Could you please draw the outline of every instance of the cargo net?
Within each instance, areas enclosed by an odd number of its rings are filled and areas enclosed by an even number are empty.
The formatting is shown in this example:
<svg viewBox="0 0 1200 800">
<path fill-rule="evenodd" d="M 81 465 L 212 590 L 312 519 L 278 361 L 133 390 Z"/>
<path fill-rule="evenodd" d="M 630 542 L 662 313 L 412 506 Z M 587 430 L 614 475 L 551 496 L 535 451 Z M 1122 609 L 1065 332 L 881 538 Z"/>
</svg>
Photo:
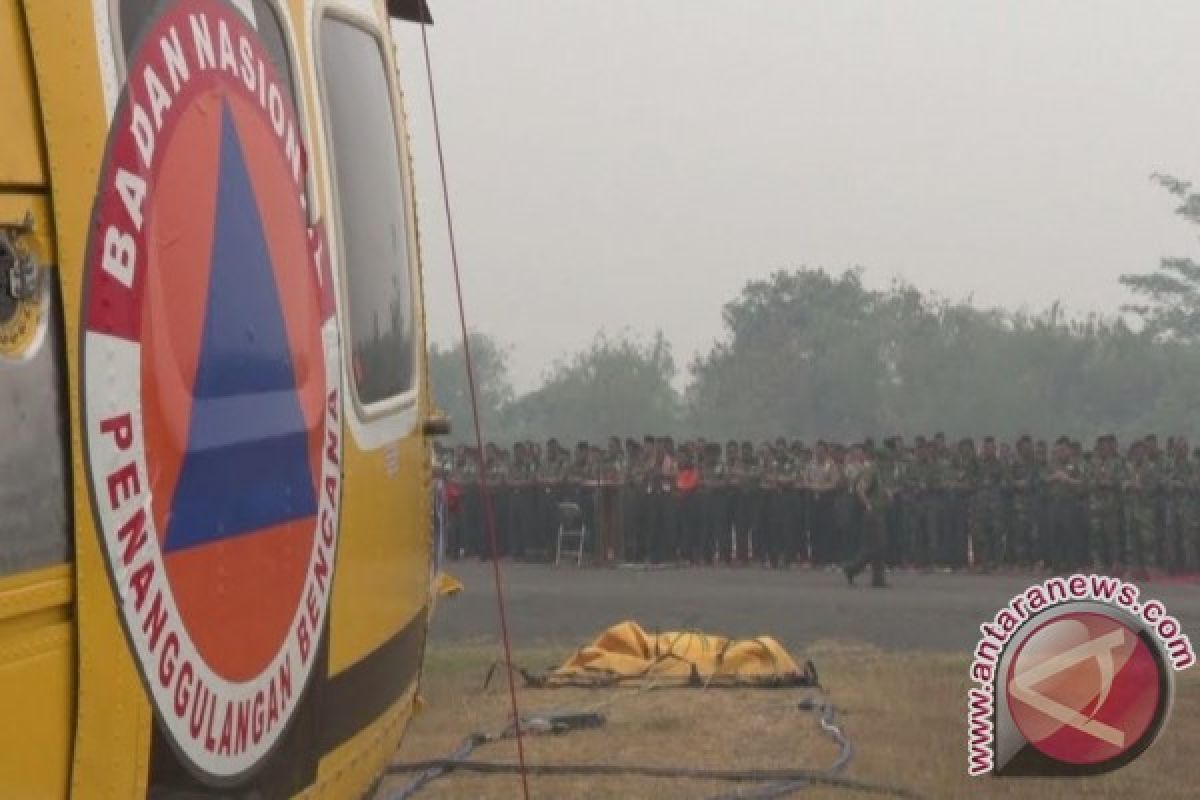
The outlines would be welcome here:
<svg viewBox="0 0 1200 800">
<path fill-rule="evenodd" d="M 578 650 L 559 667 L 543 672 L 520 671 L 529 688 L 596 687 L 664 688 L 669 687 L 723 688 L 789 688 L 818 686 L 818 676 L 812 661 L 805 661 L 802 668 L 773 637 L 763 636 L 747 639 L 735 639 L 695 632 L 666 632 L 649 634 L 635 621 L 623 621 L 602 632 L 594 641 Z"/>
</svg>

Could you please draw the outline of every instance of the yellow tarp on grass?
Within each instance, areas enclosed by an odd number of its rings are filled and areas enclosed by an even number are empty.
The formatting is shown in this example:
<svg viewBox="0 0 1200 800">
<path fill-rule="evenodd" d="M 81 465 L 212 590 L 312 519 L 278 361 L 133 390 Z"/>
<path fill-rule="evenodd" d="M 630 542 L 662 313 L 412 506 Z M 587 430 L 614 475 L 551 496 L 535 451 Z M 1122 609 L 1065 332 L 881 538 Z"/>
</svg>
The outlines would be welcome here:
<svg viewBox="0 0 1200 800">
<path fill-rule="evenodd" d="M 590 644 L 577 651 L 560 667 L 544 675 L 525 677 L 532 686 L 610 686 L 614 685 L 697 686 L 751 686 L 776 687 L 817 685 L 817 674 L 810 661 L 801 668 L 776 640 L 767 636 L 738 640 L 695 632 L 672 632 L 649 634 L 636 622 L 625 621 L 608 628 Z"/>
</svg>

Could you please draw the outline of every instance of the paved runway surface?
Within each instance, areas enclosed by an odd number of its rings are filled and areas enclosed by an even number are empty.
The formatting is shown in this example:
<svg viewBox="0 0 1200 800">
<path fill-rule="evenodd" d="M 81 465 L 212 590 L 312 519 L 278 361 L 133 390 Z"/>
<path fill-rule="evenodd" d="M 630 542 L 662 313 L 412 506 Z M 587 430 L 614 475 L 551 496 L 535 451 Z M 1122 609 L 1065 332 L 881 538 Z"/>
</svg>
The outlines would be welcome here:
<svg viewBox="0 0 1200 800">
<path fill-rule="evenodd" d="M 990 619 L 1014 595 L 1046 575 L 983 575 L 901 572 L 891 576 L 892 588 L 881 590 L 847 586 L 840 573 L 808 570 L 777 571 L 758 568 L 612 569 L 581 569 L 504 563 L 503 567 L 511 630 L 516 646 L 581 642 L 616 621 L 633 618 L 652 630 L 696 629 L 738 637 L 769 633 L 793 649 L 821 639 L 866 641 L 887 648 L 969 652 L 979 638 L 979 624 Z M 432 634 L 435 641 L 444 643 L 498 638 L 498 622 L 490 565 L 471 562 L 448 563 L 448 571 L 466 584 L 465 592 L 439 602 Z M 1180 621 L 1196 647 L 1200 647 L 1200 585 L 1166 581 L 1140 584 L 1143 600 L 1158 598 Z"/>
</svg>

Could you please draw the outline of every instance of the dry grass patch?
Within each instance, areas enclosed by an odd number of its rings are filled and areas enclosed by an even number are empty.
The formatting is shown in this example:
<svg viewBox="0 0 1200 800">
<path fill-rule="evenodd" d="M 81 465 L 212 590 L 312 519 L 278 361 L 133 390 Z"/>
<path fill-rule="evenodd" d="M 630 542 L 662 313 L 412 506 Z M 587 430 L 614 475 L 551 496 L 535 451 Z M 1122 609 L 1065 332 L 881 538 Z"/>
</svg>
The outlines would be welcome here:
<svg viewBox="0 0 1200 800">
<path fill-rule="evenodd" d="M 861 780 L 894 784 L 930 798 L 992 797 L 997 798 L 1195 798 L 1200 770 L 1194 747 L 1200 740 L 1200 672 L 1179 675 L 1176 704 L 1164 737 L 1138 761 L 1113 775 L 1082 781 L 969 779 L 965 774 L 967 656 L 886 652 L 873 647 L 822 642 L 802 654 L 814 660 L 857 752 L 845 776 Z M 526 758 L 533 763 L 617 763 L 717 768 L 827 768 L 837 755 L 837 748 L 818 728 L 814 716 L 794 707 L 810 690 L 584 690 L 520 690 L 521 711 L 584 710 L 603 704 L 609 722 L 599 730 L 526 738 Z M 422 691 L 427 707 L 414 721 L 396 758 L 407 761 L 443 757 L 470 731 L 500 729 L 508 718 L 509 702 L 502 674 L 498 673 L 487 690 L 480 689 L 484 674 L 497 652 L 486 645 L 433 647 L 427 656 Z M 676 780 L 533 777 L 530 792 L 535 798 L 700 798 L 737 788 L 735 784 Z M 517 797 L 521 793 L 515 776 L 485 776 L 462 773 L 438 779 L 418 796 L 422 800 Z M 541 648 L 516 653 L 516 662 L 536 668 L 557 663 L 569 653 L 564 648 Z M 485 746 L 473 756 L 478 760 L 513 761 L 517 755 L 512 741 Z M 846 790 L 815 787 L 799 793 L 798 797 L 846 800 L 871 796 Z M 380 798 L 409 779 L 399 775 L 384 783 Z"/>
</svg>

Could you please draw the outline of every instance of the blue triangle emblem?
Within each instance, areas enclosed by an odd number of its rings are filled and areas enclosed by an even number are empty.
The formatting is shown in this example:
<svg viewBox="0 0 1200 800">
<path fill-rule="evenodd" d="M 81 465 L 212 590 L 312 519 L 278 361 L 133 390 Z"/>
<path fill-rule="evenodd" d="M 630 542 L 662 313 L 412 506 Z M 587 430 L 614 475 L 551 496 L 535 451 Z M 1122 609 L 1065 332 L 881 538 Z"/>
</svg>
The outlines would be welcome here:
<svg viewBox="0 0 1200 800">
<path fill-rule="evenodd" d="M 187 444 L 167 523 L 164 553 L 197 546 L 314 515 L 317 507 L 305 425 L 297 395 L 290 347 L 262 222 L 240 140 L 228 106 L 222 109 L 218 187 L 208 292 Z"/>
</svg>

